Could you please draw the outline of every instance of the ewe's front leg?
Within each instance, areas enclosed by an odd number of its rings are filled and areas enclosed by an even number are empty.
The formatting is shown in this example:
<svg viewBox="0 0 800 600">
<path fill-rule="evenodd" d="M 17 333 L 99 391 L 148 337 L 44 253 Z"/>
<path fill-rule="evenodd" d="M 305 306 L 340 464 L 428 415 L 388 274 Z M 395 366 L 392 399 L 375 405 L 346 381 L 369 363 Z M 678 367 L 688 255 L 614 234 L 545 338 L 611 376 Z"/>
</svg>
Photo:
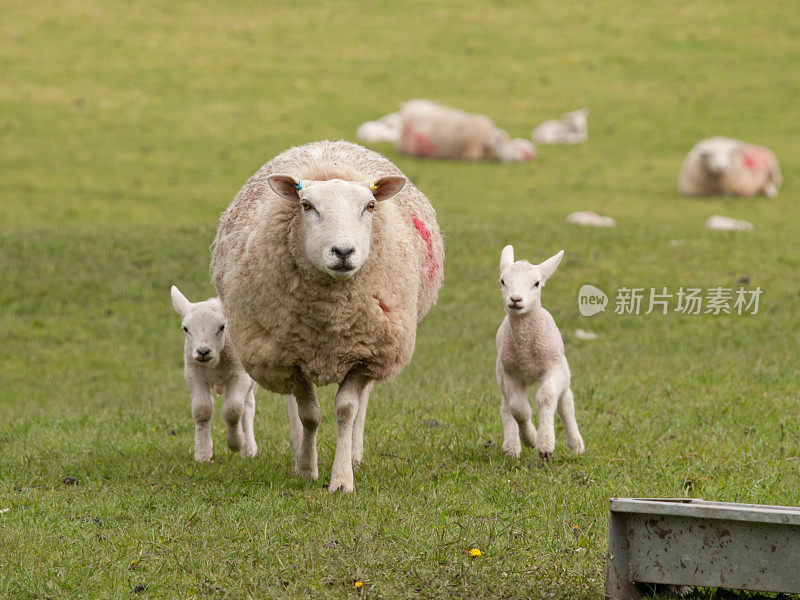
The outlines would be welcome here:
<svg viewBox="0 0 800 600">
<path fill-rule="evenodd" d="M 550 460 L 555 449 L 554 415 L 558 404 L 558 400 L 562 390 L 557 379 L 558 378 L 547 378 L 542 381 L 536 396 L 536 402 L 538 410 L 539 420 L 539 430 L 537 436 L 536 446 L 541 458 L 545 460 Z"/>
<path fill-rule="evenodd" d="M 365 422 L 369 397 L 374 384 L 370 380 L 364 387 L 359 397 L 358 409 L 353 426 L 352 457 L 352 462 L 354 467 L 358 466 L 362 460 L 363 456 L 364 434 Z"/>
<path fill-rule="evenodd" d="M 337 440 L 329 490 L 331 492 L 341 491 L 346 493 L 354 490 L 353 461 L 352 447 L 353 443 L 353 427 L 359 407 L 359 399 L 365 387 L 369 386 L 370 380 L 355 371 L 350 371 L 341 384 L 335 398 L 335 405 L 337 424 Z"/>
<path fill-rule="evenodd" d="M 501 415 L 504 427 L 504 441 L 503 448 L 509 458 L 519 458 L 521 452 L 520 439 L 526 446 L 533 447 L 537 442 L 537 432 L 532 421 L 532 410 L 527 398 L 527 389 L 518 381 L 504 373 L 500 379 L 505 408 L 501 404 Z"/>
<path fill-rule="evenodd" d="M 192 415 L 195 422 L 195 440 L 194 459 L 199 462 L 210 463 L 213 459 L 213 443 L 211 435 L 210 426 L 214 408 L 210 388 L 203 381 L 188 381 L 192 397 Z"/>
<path fill-rule="evenodd" d="M 247 395 L 251 385 L 251 380 L 240 377 L 232 379 L 226 386 L 225 393 L 225 398 L 222 408 L 222 416 L 227 425 L 226 442 L 231 451 L 238 451 L 242 448 L 244 441 L 244 434 L 242 426 L 242 418 L 244 414 Z"/>
<path fill-rule="evenodd" d="M 302 436 L 299 446 L 299 451 L 295 455 L 295 470 L 298 475 L 314 480 L 318 479 L 317 452 L 316 441 L 318 428 L 320 421 L 320 406 L 316 398 L 312 384 L 307 381 L 303 381 L 296 386 L 294 396 L 296 400 L 299 420 L 302 425 Z"/>
<path fill-rule="evenodd" d="M 290 426 L 290 444 L 293 455 L 297 458 L 300 448 L 303 432 L 303 427 L 299 417 L 297 401 L 293 395 L 289 394 L 285 395 Z"/>
<path fill-rule="evenodd" d="M 255 400 L 254 396 L 255 382 L 251 382 L 249 389 L 245 397 L 244 410 L 241 421 L 242 429 L 244 437 L 244 442 L 240 451 L 240 455 L 243 459 L 252 458 L 257 455 L 257 446 L 254 435 Z"/>
</svg>

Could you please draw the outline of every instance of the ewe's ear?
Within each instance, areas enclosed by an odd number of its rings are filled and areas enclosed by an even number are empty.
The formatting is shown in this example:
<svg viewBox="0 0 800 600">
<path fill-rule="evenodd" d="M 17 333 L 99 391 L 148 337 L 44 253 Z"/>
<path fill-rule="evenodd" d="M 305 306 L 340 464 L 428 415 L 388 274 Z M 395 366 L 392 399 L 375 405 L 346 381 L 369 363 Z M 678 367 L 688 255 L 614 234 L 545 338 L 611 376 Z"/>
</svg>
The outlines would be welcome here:
<svg viewBox="0 0 800 600">
<path fill-rule="evenodd" d="M 299 201 L 299 196 L 298 192 L 302 187 L 302 183 L 292 175 L 281 173 L 276 174 L 272 174 L 267 177 L 267 181 L 272 190 L 280 196 L 288 200 Z"/>
<path fill-rule="evenodd" d="M 173 306 L 176 311 L 183 319 L 191 308 L 192 304 L 188 300 L 179 290 L 175 285 L 172 285 L 171 290 L 171 297 Z"/>
<path fill-rule="evenodd" d="M 386 200 L 392 197 L 402 190 L 408 180 L 403 176 L 385 176 L 377 179 L 372 182 L 369 187 L 373 194 L 375 200 L 380 201 Z"/>
<path fill-rule="evenodd" d="M 558 253 L 537 266 L 543 276 L 544 280 L 546 280 L 554 273 L 558 266 L 564 254 L 563 250 Z"/>
<path fill-rule="evenodd" d="M 500 264 L 500 272 L 502 273 L 507 267 L 511 266 L 514 262 L 514 250 L 512 245 L 508 245 L 503 248 L 501 253 Z"/>
</svg>

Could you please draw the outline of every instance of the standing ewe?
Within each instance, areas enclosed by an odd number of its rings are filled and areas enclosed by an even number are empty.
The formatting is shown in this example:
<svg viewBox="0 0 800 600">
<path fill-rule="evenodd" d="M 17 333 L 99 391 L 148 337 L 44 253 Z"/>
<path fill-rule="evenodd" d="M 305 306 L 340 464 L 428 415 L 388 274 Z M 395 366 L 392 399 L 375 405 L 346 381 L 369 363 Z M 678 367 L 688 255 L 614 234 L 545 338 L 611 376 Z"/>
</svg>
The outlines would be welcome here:
<svg viewBox="0 0 800 600">
<path fill-rule="evenodd" d="M 727 194 L 751 197 L 761 193 L 770 198 L 776 197 L 781 184 L 781 174 L 776 156 L 767 148 L 724 137 L 714 137 L 699 142 L 688 154 L 683 164 L 679 178 L 679 190 L 681 194 L 697 196 Z"/>
<path fill-rule="evenodd" d="M 210 423 L 214 409 L 211 389 L 221 395 L 226 394 L 222 408 L 222 414 L 227 426 L 226 442 L 231 450 L 240 452 L 241 458 L 251 458 L 257 455 L 257 446 L 254 438 L 253 425 L 255 410 L 254 383 L 244 370 L 234 353 L 226 327 L 226 321 L 219 298 L 211 298 L 202 302 L 190 303 L 174 284 L 171 288 L 172 303 L 176 311 L 182 318 L 182 328 L 185 333 L 184 358 L 184 375 L 192 396 L 192 412 L 196 427 L 194 459 L 199 462 L 211 462 L 213 458 L 213 445 L 210 429 Z"/>
<path fill-rule="evenodd" d="M 318 478 L 316 438 L 321 413 L 313 385 L 340 384 L 336 397 L 337 441 L 329 491 L 353 491 L 353 465 L 360 463 L 363 452 L 363 431 L 371 383 L 394 377 L 413 357 L 417 325 L 435 301 L 443 278 L 443 243 L 433 208 L 424 195 L 404 177 L 398 168 L 381 155 L 351 143 L 323 141 L 289 149 L 262 167 L 243 187 L 221 218 L 212 256 L 213 281 L 228 317 L 233 343 L 245 369 L 261 386 L 278 393 L 295 394 L 303 438 L 295 453 L 296 473 L 314 480 Z"/>
<path fill-rule="evenodd" d="M 584 445 L 574 414 L 573 396 L 570 386 L 570 373 L 560 332 L 550 313 L 541 306 L 541 288 L 556 269 L 563 255 L 562 251 L 537 266 L 524 261 L 514 262 L 513 246 L 509 245 L 502 250 L 500 265 L 502 299 L 507 313 L 496 335 L 497 353 L 496 374 L 502 395 L 501 414 L 504 432 L 503 450 L 509 458 L 519 458 L 521 452 L 520 435 L 525 445 L 537 448 L 542 459 L 549 460 L 555 448 L 554 415 L 557 408 L 564 424 L 568 448 L 578 453 L 584 452 Z M 539 383 L 536 399 L 539 417 L 539 434 L 532 423 L 532 412 L 527 397 L 527 388 L 534 383 Z"/>
<path fill-rule="evenodd" d="M 575 111 L 564 113 L 560 120 L 552 119 L 544 122 L 535 129 L 532 134 L 532 139 L 535 143 L 544 144 L 574 144 L 583 143 L 588 140 L 588 119 L 589 109 L 585 107 Z"/>
</svg>

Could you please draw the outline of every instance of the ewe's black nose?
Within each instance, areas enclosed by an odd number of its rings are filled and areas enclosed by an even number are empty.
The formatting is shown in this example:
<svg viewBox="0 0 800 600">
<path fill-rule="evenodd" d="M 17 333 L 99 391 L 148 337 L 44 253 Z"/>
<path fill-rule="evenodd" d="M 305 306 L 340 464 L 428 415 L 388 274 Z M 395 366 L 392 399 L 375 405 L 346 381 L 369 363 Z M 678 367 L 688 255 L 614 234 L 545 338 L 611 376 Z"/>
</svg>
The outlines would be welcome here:
<svg viewBox="0 0 800 600">
<path fill-rule="evenodd" d="M 211 353 L 211 349 L 207 347 L 198 347 L 197 350 L 198 357 L 202 360 L 205 360 L 209 358 Z"/>
<path fill-rule="evenodd" d="M 520 296 L 510 296 L 509 299 L 512 303 L 516 304 L 517 303 L 522 302 L 522 297 Z"/>
<path fill-rule="evenodd" d="M 340 260 L 344 261 L 354 253 L 355 249 L 353 246 L 343 248 L 335 247 L 335 246 L 330 249 Z"/>
</svg>

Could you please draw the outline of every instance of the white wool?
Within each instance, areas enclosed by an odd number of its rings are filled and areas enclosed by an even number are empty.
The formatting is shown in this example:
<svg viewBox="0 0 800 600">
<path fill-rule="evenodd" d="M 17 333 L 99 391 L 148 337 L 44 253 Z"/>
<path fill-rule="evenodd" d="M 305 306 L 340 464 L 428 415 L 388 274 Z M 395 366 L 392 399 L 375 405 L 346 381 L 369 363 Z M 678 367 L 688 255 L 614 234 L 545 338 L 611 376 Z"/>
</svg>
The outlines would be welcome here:
<svg viewBox="0 0 800 600">
<path fill-rule="evenodd" d="M 583 108 L 575 111 L 564 113 L 560 120 L 552 119 L 544 122 L 534 130 L 531 137 L 535 143 L 544 144 L 572 144 L 585 143 L 588 139 L 588 108 Z"/>
<path fill-rule="evenodd" d="M 707 219 L 705 226 L 707 229 L 725 231 L 749 231 L 753 229 L 753 225 L 749 221 L 743 220 L 739 220 L 720 215 L 713 215 Z"/>
<path fill-rule="evenodd" d="M 613 218 L 606 216 L 602 216 L 595 212 L 591 211 L 581 211 L 577 212 L 574 212 L 567 216 L 566 221 L 575 224 L 587 226 L 602 227 L 613 227 L 616 223 Z"/>
</svg>

